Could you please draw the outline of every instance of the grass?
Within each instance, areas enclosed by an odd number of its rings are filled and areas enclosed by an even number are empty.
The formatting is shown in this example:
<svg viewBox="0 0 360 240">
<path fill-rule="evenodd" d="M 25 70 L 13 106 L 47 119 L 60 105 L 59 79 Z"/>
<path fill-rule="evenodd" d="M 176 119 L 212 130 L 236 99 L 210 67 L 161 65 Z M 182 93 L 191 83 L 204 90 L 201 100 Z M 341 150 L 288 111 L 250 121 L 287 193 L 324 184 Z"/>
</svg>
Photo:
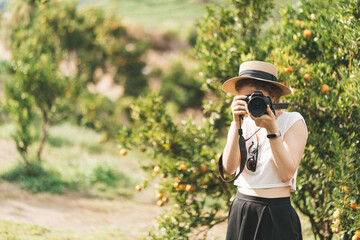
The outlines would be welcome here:
<svg viewBox="0 0 360 240">
<path fill-rule="evenodd" d="M 95 232 L 87 233 L 78 233 L 73 231 L 69 231 L 51 230 L 34 224 L 20 223 L 11 222 L 11 221 L 0 220 L 0 239 L 5 240 L 85 240 L 118 240 L 125 239 L 123 234 L 120 229 L 106 229 Z"/>
<path fill-rule="evenodd" d="M 174 28 L 172 29 L 178 30 L 185 24 L 191 24 L 196 18 L 201 17 L 204 12 L 204 4 L 199 1 L 191 0 L 142 0 L 138 1 L 128 0 L 119 1 L 115 0 L 107 0 L 102 3 L 104 7 L 107 7 L 107 10 L 116 9 L 116 13 L 123 18 L 128 18 L 132 20 L 136 23 L 146 28 L 163 27 Z M 206 2 L 218 4 L 225 4 L 226 1 L 220 0 L 211 0 Z M 116 6 L 116 8 L 112 7 Z"/>
<path fill-rule="evenodd" d="M 124 0 L 120 1 L 116 0 L 107 0 L 98 2 L 90 1 L 84 1 L 80 2 L 80 6 L 87 3 L 104 8 L 106 12 L 111 12 L 117 15 L 122 19 L 128 20 L 146 30 L 150 31 L 154 31 L 161 33 L 171 33 L 179 37 L 184 40 L 189 37 L 189 33 L 194 27 L 194 21 L 201 18 L 205 13 L 205 5 L 207 4 L 224 5 L 222 6 L 228 5 L 228 1 L 224 0 L 209 0 L 205 1 L 197 0 L 128 0 Z M 275 6 L 273 10 L 273 21 L 279 21 L 279 10 L 280 6 L 293 5 L 299 1 L 297 0 L 274 0 Z"/>
<path fill-rule="evenodd" d="M 146 30 L 151 32 L 155 31 L 161 33 L 171 33 L 185 40 L 188 36 L 189 32 L 194 28 L 193 24 L 195 19 L 201 18 L 200 17 L 205 14 L 204 3 L 198 0 L 136 0 L 138 1 L 130 0 L 124 0 L 120 1 L 116 0 L 108 0 L 97 3 L 93 3 L 93 5 L 98 5 L 104 8 L 106 12 L 112 12 L 117 15 L 122 19 L 128 20 Z M 208 3 L 225 4 L 226 0 L 209 0 Z"/>
<path fill-rule="evenodd" d="M 3 165 L 0 174 L 1 178 L 10 181 L 19 183 L 20 186 L 34 192 L 40 192 L 45 191 L 55 193 L 63 193 L 67 190 L 86 191 L 91 191 L 92 194 L 98 197 L 115 198 L 119 196 L 124 196 L 130 198 L 134 192 L 133 190 L 136 184 L 135 178 L 127 173 L 130 172 L 137 176 L 143 176 L 142 172 L 137 166 L 132 159 L 134 155 L 139 158 L 138 152 L 132 153 L 133 156 L 127 157 L 120 156 L 115 142 L 100 143 L 102 139 L 102 135 L 90 129 L 83 127 L 79 127 L 66 122 L 52 128 L 49 133 L 49 136 L 45 144 L 41 165 L 36 161 L 32 163 L 30 171 L 18 156 L 11 156 L 17 159 Z M 11 124 L 0 126 L 1 138 L 11 142 L 10 136 L 13 129 Z"/>
</svg>

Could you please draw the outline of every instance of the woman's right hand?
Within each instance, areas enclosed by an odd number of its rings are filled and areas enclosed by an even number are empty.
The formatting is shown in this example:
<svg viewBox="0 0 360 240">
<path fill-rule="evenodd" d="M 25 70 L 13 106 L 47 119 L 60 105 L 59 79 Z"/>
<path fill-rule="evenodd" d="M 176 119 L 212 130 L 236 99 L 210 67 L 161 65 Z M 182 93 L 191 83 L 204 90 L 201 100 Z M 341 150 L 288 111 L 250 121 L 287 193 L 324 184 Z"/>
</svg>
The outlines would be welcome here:
<svg viewBox="0 0 360 240">
<path fill-rule="evenodd" d="M 245 95 L 239 95 L 235 96 L 231 105 L 231 109 L 233 116 L 233 120 L 237 122 L 240 122 L 239 116 L 242 116 L 242 118 L 248 113 L 247 104 L 247 102 L 243 100 L 247 98 L 247 96 Z"/>
</svg>

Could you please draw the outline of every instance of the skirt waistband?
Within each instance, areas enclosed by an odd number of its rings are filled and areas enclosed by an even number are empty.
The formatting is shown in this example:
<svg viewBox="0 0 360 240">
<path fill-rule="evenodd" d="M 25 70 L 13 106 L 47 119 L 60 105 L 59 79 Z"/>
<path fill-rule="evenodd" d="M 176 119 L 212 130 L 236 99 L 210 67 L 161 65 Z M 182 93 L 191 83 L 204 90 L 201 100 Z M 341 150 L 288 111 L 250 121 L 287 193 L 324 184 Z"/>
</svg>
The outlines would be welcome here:
<svg viewBox="0 0 360 240">
<path fill-rule="evenodd" d="M 272 198 L 266 198 L 254 196 L 247 195 L 243 194 L 238 191 L 237 192 L 235 197 L 242 200 L 253 202 L 265 205 L 272 205 L 270 206 L 277 205 L 291 205 L 290 198 L 290 197 Z"/>
</svg>

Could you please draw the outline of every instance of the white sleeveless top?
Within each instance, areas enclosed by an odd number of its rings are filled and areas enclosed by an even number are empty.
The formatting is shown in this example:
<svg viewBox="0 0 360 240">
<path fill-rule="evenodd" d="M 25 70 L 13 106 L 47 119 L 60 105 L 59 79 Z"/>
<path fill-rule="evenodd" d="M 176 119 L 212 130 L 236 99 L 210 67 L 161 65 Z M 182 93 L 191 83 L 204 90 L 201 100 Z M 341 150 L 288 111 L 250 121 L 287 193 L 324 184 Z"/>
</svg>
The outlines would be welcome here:
<svg viewBox="0 0 360 240">
<path fill-rule="evenodd" d="M 238 178 L 234 181 L 234 185 L 246 188 L 269 188 L 291 186 L 291 190 L 293 193 L 296 189 L 296 178 L 298 169 L 296 169 L 295 173 L 291 180 L 285 183 L 281 182 L 280 178 L 276 170 L 273 160 L 269 140 L 266 135 L 267 135 L 266 129 L 262 128 L 257 132 L 259 139 L 259 144 L 257 166 L 255 172 L 248 170 L 246 166 Z M 304 123 L 306 128 L 305 121 L 299 112 L 283 112 L 276 120 L 281 134 L 282 140 L 290 127 L 297 121 L 301 119 Z M 256 126 L 254 121 L 250 117 L 246 117 L 242 126 L 244 138 L 246 139 L 253 135 L 259 127 Z M 257 142 L 256 134 L 245 143 L 247 151 L 253 142 Z M 248 154 L 248 158 L 250 158 L 249 153 Z"/>
</svg>

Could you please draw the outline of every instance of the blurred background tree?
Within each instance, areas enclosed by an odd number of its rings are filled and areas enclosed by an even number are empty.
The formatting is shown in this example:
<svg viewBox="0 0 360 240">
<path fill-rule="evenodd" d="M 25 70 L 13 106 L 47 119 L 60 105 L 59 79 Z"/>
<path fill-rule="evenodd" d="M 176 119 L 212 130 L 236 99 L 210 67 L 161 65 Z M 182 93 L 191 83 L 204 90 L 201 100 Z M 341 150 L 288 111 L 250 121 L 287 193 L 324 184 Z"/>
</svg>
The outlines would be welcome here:
<svg viewBox="0 0 360 240">
<path fill-rule="evenodd" d="M 31 144 L 38 141 L 39 145 L 36 158 L 40 160 L 43 147 L 50 126 L 71 115 L 77 115 L 84 122 L 93 122 L 93 126 L 105 132 L 107 137 L 112 136 L 121 123 L 115 119 L 124 113 L 125 106 L 116 103 L 106 104 L 101 101 L 97 94 L 90 94 L 88 87 L 90 83 L 96 84 L 100 81 L 95 75 L 96 71 L 106 73 L 111 72 L 113 76 L 113 82 L 122 85 L 127 96 L 136 96 L 147 89 L 146 79 L 142 72 L 145 65 L 143 58 L 147 48 L 147 44 L 136 39 L 128 34 L 125 28 L 115 16 L 105 16 L 101 10 L 90 8 L 77 9 L 74 1 L 64 2 L 52 1 L 48 2 L 38 1 L 31 2 L 15 0 L 10 3 L 12 10 L 9 22 L 12 26 L 10 36 L 12 58 L 9 65 L 9 69 L 13 76 L 7 83 L 7 104 L 19 126 L 15 136 L 18 148 L 26 162 L 30 160 L 25 154 Z M 39 141 L 31 129 L 33 123 L 32 119 L 37 116 L 37 112 L 42 120 L 42 131 Z M 106 114 L 99 114 L 96 119 L 89 117 L 89 113 L 101 108 Z M 111 117 L 116 113 L 116 117 Z"/>
</svg>

